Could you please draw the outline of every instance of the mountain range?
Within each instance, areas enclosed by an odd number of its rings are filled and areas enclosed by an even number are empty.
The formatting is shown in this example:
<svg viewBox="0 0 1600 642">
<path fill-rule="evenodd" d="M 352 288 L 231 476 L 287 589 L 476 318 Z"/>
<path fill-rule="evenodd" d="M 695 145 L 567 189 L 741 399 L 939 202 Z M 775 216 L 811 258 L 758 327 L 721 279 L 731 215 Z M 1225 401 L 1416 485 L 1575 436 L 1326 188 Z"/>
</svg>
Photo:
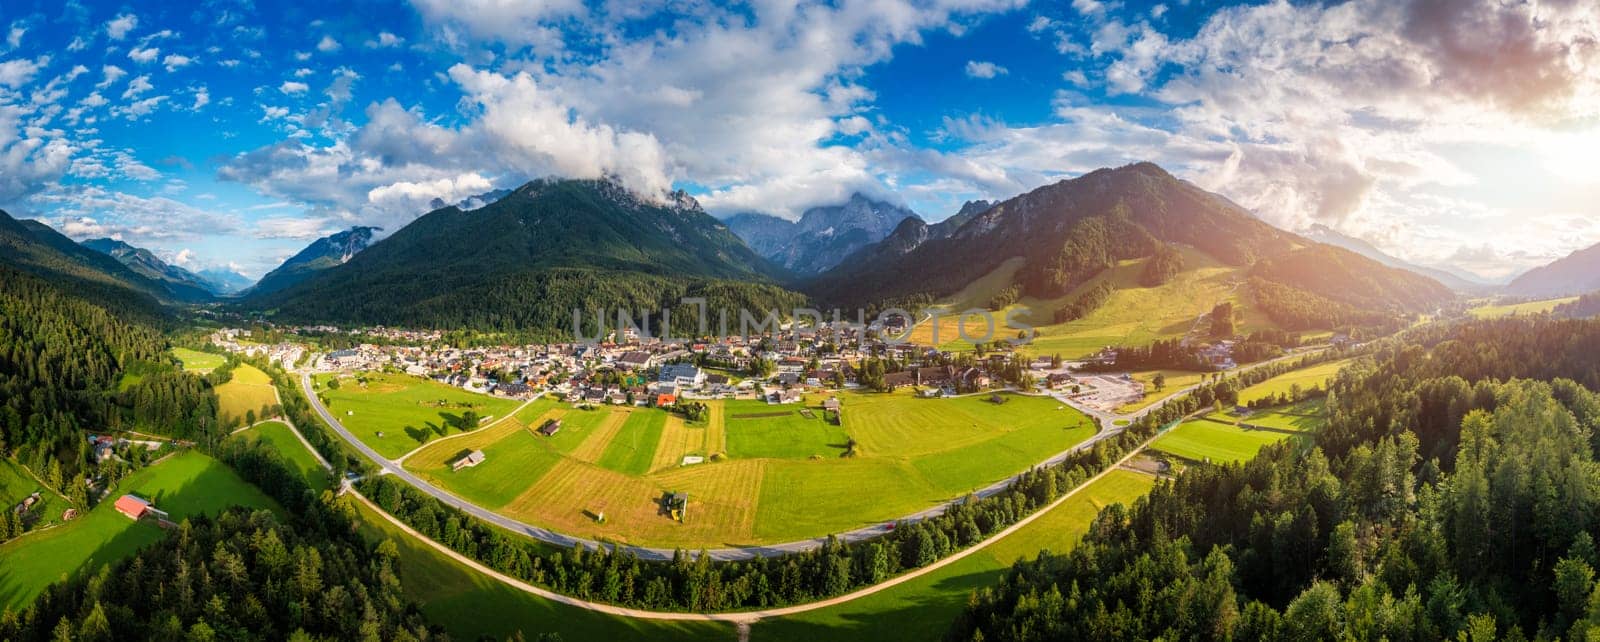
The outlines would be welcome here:
<svg viewBox="0 0 1600 642">
<path fill-rule="evenodd" d="M 909 209 L 854 192 L 844 204 L 808 208 L 796 222 L 765 214 L 755 213 L 738 214 L 726 220 L 728 227 L 762 256 L 796 274 L 816 274 L 832 267 L 857 250 L 883 239 L 905 220 L 921 220 L 917 214 Z"/>
<path fill-rule="evenodd" d="M 806 292 L 831 305 L 868 306 L 887 301 L 910 305 L 928 303 L 954 292 L 1015 259 L 1022 259 L 1013 280 L 1023 295 L 1058 300 L 1120 261 L 1152 257 L 1165 245 L 1192 247 L 1227 265 L 1249 267 L 1250 278 L 1275 284 L 1270 290 L 1276 300 L 1291 296 L 1298 306 L 1313 303 L 1342 309 L 1339 318 L 1353 318 L 1349 310 L 1358 307 L 1394 312 L 1419 312 L 1453 297 L 1448 289 L 1431 278 L 1387 266 L 1347 250 L 1317 244 L 1266 224 L 1232 202 L 1175 178 L 1154 164 L 1140 163 L 1114 169 L 1104 169 L 1046 186 L 995 204 L 975 204 L 952 220 L 931 226 L 906 220 L 882 242 L 866 248 L 803 285 Z M 1325 262 L 1325 272 L 1307 271 L 1306 264 Z"/>
<path fill-rule="evenodd" d="M 1494 285 L 1478 280 L 1473 280 L 1453 272 L 1442 269 L 1422 266 L 1411 263 L 1388 254 L 1365 240 L 1347 235 L 1322 224 L 1315 224 L 1300 233 L 1305 237 L 1318 242 L 1343 248 L 1357 253 L 1388 266 L 1406 270 L 1434 279 L 1456 291 L 1466 293 L 1482 293 L 1492 289 Z"/>
<path fill-rule="evenodd" d="M 252 289 L 241 303 L 249 309 L 272 310 L 284 318 L 349 323 L 381 323 L 419 327 L 470 327 L 504 330 L 571 328 L 573 310 L 657 310 L 676 307 L 682 297 L 705 297 L 713 308 L 788 309 L 805 299 L 776 285 L 782 270 L 755 253 L 720 221 L 705 213 L 694 199 L 679 191 L 661 203 L 640 197 L 609 180 L 542 179 L 528 183 L 478 210 L 466 211 L 453 205 L 421 216 L 385 239 L 278 290 Z"/>
<path fill-rule="evenodd" d="M 373 233 L 381 228 L 358 226 L 318 239 L 264 276 L 252 286 L 242 291 L 241 296 L 256 296 L 274 293 L 299 283 L 321 271 L 344 264 L 371 244 Z"/>
<path fill-rule="evenodd" d="M 1600 243 L 1574 252 L 1545 266 L 1533 269 L 1514 279 L 1504 290 L 1509 294 L 1522 297 L 1548 297 L 1578 295 L 1600 291 Z"/>
<path fill-rule="evenodd" d="M 180 297 L 165 284 L 135 272 L 112 257 L 84 247 L 45 224 L 31 220 L 18 221 L 0 209 L 0 264 L 32 274 L 95 303 L 147 317 L 166 316 L 162 304 L 180 302 Z"/>
<path fill-rule="evenodd" d="M 134 272 L 153 280 L 163 283 L 182 300 L 188 302 L 202 302 L 208 300 L 221 292 L 220 287 L 204 278 L 184 268 L 168 264 L 147 249 L 135 247 L 119 240 L 108 238 L 100 238 L 83 241 L 83 246 L 114 258 Z"/>
</svg>

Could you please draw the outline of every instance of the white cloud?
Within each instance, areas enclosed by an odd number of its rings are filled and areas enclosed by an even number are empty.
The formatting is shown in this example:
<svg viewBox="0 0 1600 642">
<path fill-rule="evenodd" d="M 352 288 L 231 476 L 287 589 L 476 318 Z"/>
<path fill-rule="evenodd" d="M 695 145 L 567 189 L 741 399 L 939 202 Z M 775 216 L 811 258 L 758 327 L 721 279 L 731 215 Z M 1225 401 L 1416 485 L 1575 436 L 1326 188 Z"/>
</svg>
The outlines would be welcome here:
<svg viewBox="0 0 1600 642">
<path fill-rule="evenodd" d="M 1001 75 L 1005 75 L 1009 73 L 1008 69 L 992 62 L 984 61 L 977 61 L 969 60 L 965 66 L 965 73 L 968 77 L 984 79 L 991 79 Z"/>
<path fill-rule="evenodd" d="M 191 64 L 195 61 L 190 57 L 177 54 L 170 54 L 163 59 L 163 64 L 168 72 L 172 72 Z"/>
<path fill-rule="evenodd" d="M 129 82 L 127 87 L 121 97 L 124 99 L 133 99 L 144 93 L 153 89 L 153 85 L 150 81 L 150 75 L 142 75 Z"/>
<path fill-rule="evenodd" d="M 128 57 L 135 62 L 142 64 L 147 64 L 156 60 L 160 52 L 159 48 L 152 47 L 136 48 L 129 49 Z"/>
<path fill-rule="evenodd" d="M 108 87 L 115 83 L 126 75 L 126 71 L 114 65 L 104 65 L 102 69 L 103 76 L 103 80 L 94 86 L 98 89 L 103 89 Z"/>
<path fill-rule="evenodd" d="M 23 37 L 28 30 L 26 27 L 14 22 L 9 29 L 6 37 L 6 41 L 8 48 L 13 50 L 19 48 Z"/>
<path fill-rule="evenodd" d="M 378 207 L 392 211 L 407 211 L 424 212 L 431 209 L 435 198 L 447 204 L 453 204 L 489 191 L 494 187 L 489 180 L 474 172 L 453 177 L 444 177 L 429 181 L 419 182 L 401 181 L 371 189 L 367 195 L 367 200 Z"/>
<path fill-rule="evenodd" d="M 48 64 L 50 57 L 42 57 L 36 60 L 22 59 L 16 59 L 0 62 L 0 85 L 14 89 L 19 88 L 29 83 L 41 68 Z"/>
<path fill-rule="evenodd" d="M 105 27 L 108 37 L 112 40 L 123 40 L 127 34 L 137 27 L 138 23 L 138 19 L 136 15 L 130 14 L 123 14 L 105 23 Z"/>
<path fill-rule="evenodd" d="M 190 109 L 192 111 L 197 111 L 209 104 L 211 102 L 209 92 L 206 87 L 201 87 L 195 92 L 194 101 Z"/>
<path fill-rule="evenodd" d="M 279 91 L 285 94 L 292 95 L 297 95 L 306 93 L 310 87 L 306 83 L 291 81 L 284 81 L 279 87 Z"/>
<path fill-rule="evenodd" d="M 404 43 L 406 39 L 389 32 L 385 31 L 379 33 L 375 40 L 369 40 L 365 43 L 368 48 L 387 48 L 396 47 Z"/>
<path fill-rule="evenodd" d="M 316 46 L 317 50 L 325 53 L 329 53 L 337 51 L 341 48 L 340 43 L 328 35 L 324 35 Z"/>
</svg>

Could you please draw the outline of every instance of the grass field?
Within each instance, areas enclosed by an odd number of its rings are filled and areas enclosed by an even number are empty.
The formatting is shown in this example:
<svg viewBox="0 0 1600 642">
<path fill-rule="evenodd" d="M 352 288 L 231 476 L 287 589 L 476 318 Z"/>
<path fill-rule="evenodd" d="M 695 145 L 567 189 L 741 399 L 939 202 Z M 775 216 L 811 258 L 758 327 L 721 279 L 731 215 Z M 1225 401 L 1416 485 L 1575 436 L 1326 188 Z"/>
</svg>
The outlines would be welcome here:
<svg viewBox="0 0 1600 642">
<path fill-rule="evenodd" d="M 1477 318 L 1484 319 L 1520 315 L 1535 315 L 1549 312 L 1559 305 L 1577 300 L 1577 296 L 1561 298 L 1500 305 L 1494 304 L 1486 304 L 1470 309 L 1469 313 Z"/>
<path fill-rule="evenodd" d="M 0 546 L 0 608 L 18 608 L 32 601 L 45 587 L 71 574 L 91 572 L 162 538 L 162 529 L 149 522 L 135 523 L 113 509 L 112 502 L 123 493 L 134 493 L 153 501 L 158 508 L 168 511 L 175 521 L 201 514 L 214 514 L 234 505 L 279 509 L 270 498 L 240 478 L 226 466 L 196 451 L 187 451 L 134 473 L 122 481 L 110 496 L 86 514 L 66 524 L 17 539 Z"/>
<path fill-rule="evenodd" d="M 1239 404 L 1248 404 L 1261 399 L 1289 394 L 1292 387 L 1298 385 L 1303 391 L 1314 387 L 1326 389 L 1328 383 L 1341 368 L 1348 364 L 1350 360 L 1341 360 L 1321 364 L 1285 373 L 1244 389 L 1239 394 Z"/>
<path fill-rule="evenodd" d="M 66 500 L 40 483 L 20 464 L 8 457 L 0 456 L 0 510 L 9 510 L 35 492 L 40 492 L 41 504 L 36 504 L 29 513 L 38 517 L 33 527 L 40 528 L 59 522 L 63 511 L 70 505 Z"/>
<path fill-rule="evenodd" d="M 1259 412 L 1242 419 L 1228 415 L 1208 416 L 1184 422 L 1166 433 L 1152 443 L 1151 448 L 1193 461 L 1214 463 L 1237 462 L 1250 459 L 1264 446 L 1315 430 L 1321 426 L 1320 405 L 1313 403 L 1291 409 L 1269 412 Z M 1238 425 L 1237 421 L 1250 426 Z"/>
<path fill-rule="evenodd" d="M 313 454 L 296 437 L 288 426 L 281 422 L 274 421 L 260 424 L 233 437 L 237 439 L 244 439 L 263 442 L 284 456 L 317 492 L 333 487 L 332 479 Z"/>
<path fill-rule="evenodd" d="M 771 405 L 758 401 L 713 401 L 709 420 L 697 424 L 656 409 L 604 407 L 588 410 L 560 406 L 536 417 L 522 412 L 514 420 L 424 447 L 406 459 L 405 467 L 454 494 L 517 519 L 578 535 L 637 544 L 690 547 L 762 544 L 824 535 L 903 516 L 964 494 L 1019 472 L 1094 435 L 1093 421 L 1051 399 L 1008 395 L 997 405 L 986 396 L 923 400 L 905 391 L 896 394 L 838 393 L 844 408 L 842 426 L 831 425 L 819 407 L 824 395 L 814 395 L 803 404 Z M 689 494 L 688 519 L 680 522 L 663 515 L 658 500 L 669 491 Z M 448 465 L 474 448 L 485 451 L 485 463 L 454 472 Z M 560 415 L 564 427 L 553 437 L 532 432 L 546 418 Z M 684 455 L 726 455 L 698 465 L 681 466 Z M 854 457 L 842 457 L 851 438 L 857 442 Z"/>
<path fill-rule="evenodd" d="M 884 591 L 837 606 L 756 623 L 751 632 L 751 642 L 813 642 L 817 640 L 874 642 L 878 640 L 939 640 L 966 603 L 969 592 L 997 583 L 1008 567 L 1019 559 L 1035 557 L 1041 550 L 1068 552 L 1087 530 L 1101 508 L 1114 503 L 1130 504 L 1148 492 L 1154 483 L 1153 477 L 1124 470 L 1114 470 L 1036 521 L 988 547 L 938 571 Z"/>
<path fill-rule="evenodd" d="M 204 374 L 226 363 L 226 358 L 222 355 L 204 352 L 174 346 L 171 353 L 183 363 L 183 370 Z"/>
<path fill-rule="evenodd" d="M 219 415 L 224 418 L 235 419 L 242 423 L 248 411 L 255 411 L 259 420 L 263 407 L 275 405 L 279 402 L 269 375 L 248 364 L 239 364 L 232 372 L 232 378 L 226 383 L 216 388 L 219 404 Z"/>
<path fill-rule="evenodd" d="M 477 394 L 429 380 L 405 375 L 368 373 L 365 386 L 352 377 L 341 377 L 339 389 L 331 389 L 327 381 L 339 375 L 318 375 L 315 379 L 316 391 L 327 399 L 329 409 L 346 428 L 385 457 L 395 458 L 439 436 L 439 430 L 468 410 L 476 412 L 480 418 L 499 418 L 514 410 L 521 402 L 516 400 Z"/>
<path fill-rule="evenodd" d="M 362 525 L 360 531 L 372 541 L 392 540 L 399 548 L 399 570 L 407 598 L 419 603 L 428 620 L 444 627 L 454 639 L 469 640 L 484 638 L 509 639 L 519 631 L 529 640 L 543 633 L 557 633 L 567 640 L 654 640 L 665 641 L 736 640 L 734 626 L 725 623 L 649 621 L 610 616 L 546 600 L 505 585 L 460 564 L 407 535 L 359 502 L 352 502 Z"/>
</svg>

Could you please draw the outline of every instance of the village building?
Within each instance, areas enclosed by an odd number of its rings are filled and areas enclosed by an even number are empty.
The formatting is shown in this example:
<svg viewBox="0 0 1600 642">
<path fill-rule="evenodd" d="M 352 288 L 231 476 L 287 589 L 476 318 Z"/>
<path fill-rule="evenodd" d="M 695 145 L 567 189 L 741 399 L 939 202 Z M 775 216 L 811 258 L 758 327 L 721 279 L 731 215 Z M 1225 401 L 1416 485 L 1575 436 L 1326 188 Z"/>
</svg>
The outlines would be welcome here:
<svg viewBox="0 0 1600 642">
<path fill-rule="evenodd" d="M 555 435 L 560 430 L 562 423 L 560 419 L 549 419 L 541 425 L 537 432 L 542 435 L 548 437 Z"/>
<path fill-rule="evenodd" d="M 704 372 L 695 366 L 686 364 L 670 364 L 662 367 L 658 379 L 661 383 L 674 383 L 680 387 L 689 388 L 697 387 L 704 383 L 706 376 Z"/>
</svg>

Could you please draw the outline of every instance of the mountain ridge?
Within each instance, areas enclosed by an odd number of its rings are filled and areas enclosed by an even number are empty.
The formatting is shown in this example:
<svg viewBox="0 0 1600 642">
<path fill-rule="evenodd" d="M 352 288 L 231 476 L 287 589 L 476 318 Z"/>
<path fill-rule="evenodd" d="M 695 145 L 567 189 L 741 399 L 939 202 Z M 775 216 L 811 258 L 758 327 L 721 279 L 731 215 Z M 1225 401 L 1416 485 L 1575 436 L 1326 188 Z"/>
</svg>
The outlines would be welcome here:
<svg viewBox="0 0 1600 642">
<path fill-rule="evenodd" d="M 1580 295 L 1600 290 L 1600 243 L 1573 252 L 1548 264 L 1525 272 L 1505 286 L 1505 292 L 1516 296 L 1537 297 Z"/>
</svg>

